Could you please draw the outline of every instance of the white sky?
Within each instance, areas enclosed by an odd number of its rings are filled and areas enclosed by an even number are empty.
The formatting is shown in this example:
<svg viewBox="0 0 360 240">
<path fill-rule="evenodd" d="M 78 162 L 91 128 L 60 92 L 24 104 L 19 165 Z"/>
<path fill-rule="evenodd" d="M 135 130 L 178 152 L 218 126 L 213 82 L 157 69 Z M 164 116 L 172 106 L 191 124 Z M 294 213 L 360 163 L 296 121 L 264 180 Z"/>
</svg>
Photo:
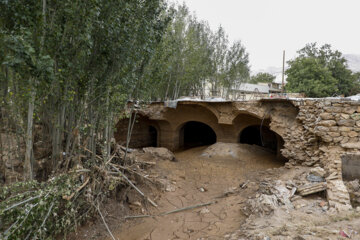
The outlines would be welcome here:
<svg viewBox="0 0 360 240">
<path fill-rule="evenodd" d="M 241 40 L 250 55 L 250 61 L 251 69 L 255 71 L 272 67 L 282 67 L 282 51 L 286 50 L 286 60 L 296 57 L 296 51 L 304 47 L 306 43 L 317 42 L 320 44 L 328 43 L 332 45 L 333 49 L 337 49 L 343 53 L 360 54 L 360 0 L 184 0 L 191 12 L 195 12 L 198 19 L 207 20 L 214 31 L 220 24 L 223 26 L 231 41 L 237 40 Z"/>
</svg>

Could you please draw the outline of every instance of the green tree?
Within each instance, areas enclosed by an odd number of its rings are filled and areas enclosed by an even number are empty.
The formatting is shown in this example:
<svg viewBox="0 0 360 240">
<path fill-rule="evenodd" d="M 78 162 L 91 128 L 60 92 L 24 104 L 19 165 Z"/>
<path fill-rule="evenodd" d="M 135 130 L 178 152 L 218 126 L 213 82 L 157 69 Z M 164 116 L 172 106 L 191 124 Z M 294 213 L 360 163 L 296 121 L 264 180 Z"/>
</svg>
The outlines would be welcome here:
<svg viewBox="0 0 360 240">
<path fill-rule="evenodd" d="M 269 73 L 261 72 L 259 73 L 258 73 L 250 78 L 250 83 L 254 83 L 255 84 L 260 82 L 265 83 L 272 83 L 275 79 L 277 77 Z"/>
<path fill-rule="evenodd" d="M 336 50 L 335 51 L 331 49 L 331 45 L 327 44 L 320 47 L 318 47 L 316 43 L 310 43 L 312 44 L 307 44 L 304 48 L 298 51 L 299 56 L 295 59 L 288 62 L 290 69 L 300 65 L 294 64 L 304 58 L 314 58 L 320 67 L 317 69 L 326 69 L 330 72 L 332 77 L 335 79 L 336 83 L 333 89 L 328 89 L 323 93 L 328 92 L 326 96 L 339 95 L 343 95 L 347 96 L 349 95 L 356 94 L 358 90 L 358 82 L 356 81 L 356 77 L 348 67 L 346 59 L 342 55 L 342 53 Z M 298 69 L 287 70 L 288 79 L 286 80 L 291 84 L 286 88 L 291 91 L 296 91 L 291 86 L 297 85 L 291 82 L 295 79 L 300 79 L 303 75 L 305 78 L 307 74 L 304 69 L 298 68 Z M 308 92 L 304 92 L 305 94 L 310 96 Z M 324 95 L 315 96 L 313 97 L 319 97 Z M 322 79 L 313 79 L 319 81 Z"/>
<path fill-rule="evenodd" d="M 174 17 L 150 61 L 146 68 L 144 80 L 150 86 L 158 86 L 147 95 L 147 99 L 175 99 L 182 95 L 189 96 L 204 96 L 204 89 L 208 90 L 214 95 L 220 95 L 227 98 L 230 89 L 241 82 L 246 81 L 249 75 L 248 55 L 244 46 L 238 41 L 230 45 L 228 38 L 223 28 L 219 27 L 214 33 L 210 28 L 207 22 L 200 21 L 194 16 L 190 14 L 186 5 L 181 5 L 174 8 Z"/>
<path fill-rule="evenodd" d="M 337 91 L 337 81 L 332 75 L 330 70 L 322 65 L 317 58 L 311 57 L 299 57 L 290 63 L 290 68 L 286 71 L 287 77 L 287 82 L 286 89 L 293 92 L 305 93 L 309 97 L 325 97 L 330 96 Z"/>
<path fill-rule="evenodd" d="M 0 78 L 6 89 L 1 89 L 2 101 L 10 119 L 16 126 L 18 134 L 26 141 L 25 175 L 32 179 L 31 168 L 33 157 L 33 132 L 34 124 L 44 126 L 40 135 L 51 150 L 51 161 L 46 162 L 49 170 L 55 170 L 64 164 L 68 166 L 74 155 L 83 151 L 80 146 L 85 145 L 94 154 L 84 153 L 95 160 L 96 144 L 102 144 L 104 155 L 109 154 L 110 142 L 113 132 L 113 123 L 127 99 L 138 98 L 146 91 L 150 91 L 143 83 L 144 70 L 162 37 L 170 19 L 165 1 L 161 0 L 151 0 L 147 1 L 137 0 L 132 1 L 118 0 L 63 1 L 47 0 L 38 1 L 32 0 L 18 0 L 10 1 L 0 0 L 0 59 L 1 63 Z"/>
</svg>

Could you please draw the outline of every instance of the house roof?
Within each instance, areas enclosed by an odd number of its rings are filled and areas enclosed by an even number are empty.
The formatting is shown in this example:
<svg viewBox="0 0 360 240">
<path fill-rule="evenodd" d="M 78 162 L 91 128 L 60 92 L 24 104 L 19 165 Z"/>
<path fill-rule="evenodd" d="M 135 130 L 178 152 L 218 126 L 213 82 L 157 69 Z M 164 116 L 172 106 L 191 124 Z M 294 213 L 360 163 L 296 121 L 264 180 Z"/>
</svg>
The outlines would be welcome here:
<svg viewBox="0 0 360 240">
<path fill-rule="evenodd" d="M 269 87 L 268 85 L 262 85 L 247 83 L 241 83 L 238 88 L 232 89 L 238 91 L 247 92 L 256 93 L 254 92 L 263 93 L 269 93 L 270 88 Z"/>
</svg>

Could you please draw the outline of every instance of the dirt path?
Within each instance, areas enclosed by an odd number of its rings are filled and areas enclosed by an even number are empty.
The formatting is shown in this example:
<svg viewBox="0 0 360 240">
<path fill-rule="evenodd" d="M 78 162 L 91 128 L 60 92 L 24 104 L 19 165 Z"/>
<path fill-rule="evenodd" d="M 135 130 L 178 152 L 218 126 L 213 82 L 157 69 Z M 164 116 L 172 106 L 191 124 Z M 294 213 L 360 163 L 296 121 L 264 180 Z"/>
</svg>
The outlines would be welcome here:
<svg viewBox="0 0 360 240">
<path fill-rule="evenodd" d="M 177 162 L 159 161 L 155 167 L 154 171 L 161 176 L 166 176 L 170 183 L 168 188 L 169 192 L 165 192 L 157 202 L 159 206 L 158 210 L 153 210 L 152 215 L 156 215 L 160 213 L 198 204 L 215 201 L 217 202 L 209 206 L 194 209 L 159 217 L 128 220 L 117 229 L 112 230 L 117 239 L 137 240 L 154 239 L 158 240 L 167 239 L 222 239 L 225 234 L 239 229 L 245 218 L 241 212 L 239 206 L 246 198 L 246 191 L 241 192 L 244 194 L 231 194 L 242 183 L 249 179 L 254 177 L 254 172 L 267 169 L 281 166 L 283 164 L 278 162 L 273 155 L 260 151 L 252 146 L 244 145 L 241 150 L 243 154 L 239 157 L 233 157 L 229 155 L 226 157 L 204 156 L 203 152 L 206 147 L 199 147 L 176 153 Z M 216 151 L 220 151 L 225 149 L 214 149 L 216 156 Z"/>
</svg>

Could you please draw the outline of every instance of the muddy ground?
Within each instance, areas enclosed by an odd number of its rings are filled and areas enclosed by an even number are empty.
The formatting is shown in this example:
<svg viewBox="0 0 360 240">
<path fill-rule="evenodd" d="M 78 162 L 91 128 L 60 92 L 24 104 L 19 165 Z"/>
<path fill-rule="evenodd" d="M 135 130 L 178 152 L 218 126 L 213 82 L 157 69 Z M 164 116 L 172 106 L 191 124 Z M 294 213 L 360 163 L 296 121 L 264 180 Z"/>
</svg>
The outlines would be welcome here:
<svg viewBox="0 0 360 240">
<path fill-rule="evenodd" d="M 295 180 L 300 181 L 309 169 L 305 167 L 284 168 L 284 162 L 276 159 L 275 155 L 257 146 L 252 146 L 244 144 L 223 144 L 219 143 L 208 147 L 199 147 L 186 150 L 175 153 L 176 161 L 155 160 L 156 164 L 149 170 L 149 178 L 156 179 L 160 186 L 159 190 L 149 183 L 139 187 L 159 205 L 155 208 L 139 198 L 135 192 L 129 189 L 117 198 L 122 199 L 126 193 L 128 204 L 123 204 L 115 200 L 110 200 L 102 210 L 108 225 L 116 239 L 136 240 L 189 239 L 336 239 L 346 239 L 345 234 L 354 239 L 359 239 L 360 225 L 360 213 L 355 211 L 336 213 L 327 208 L 326 197 L 323 193 L 317 194 L 304 198 L 299 198 L 289 204 L 276 203 L 277 207 L 269 206 L 262 212 L 249 208 L 249 203 L 261 197 L 262 185 L 279 185 Z M 93 239 L 112 239 L 101 220 L 97 219 L 79 228 L 76 234 L 72 234 L 68 239 L 86 240 Z M 175 213 L 170 211 L 196 206 L 193 208 Z M 130 218 L 144 215 L 151 217 Z"/>
</svg>

